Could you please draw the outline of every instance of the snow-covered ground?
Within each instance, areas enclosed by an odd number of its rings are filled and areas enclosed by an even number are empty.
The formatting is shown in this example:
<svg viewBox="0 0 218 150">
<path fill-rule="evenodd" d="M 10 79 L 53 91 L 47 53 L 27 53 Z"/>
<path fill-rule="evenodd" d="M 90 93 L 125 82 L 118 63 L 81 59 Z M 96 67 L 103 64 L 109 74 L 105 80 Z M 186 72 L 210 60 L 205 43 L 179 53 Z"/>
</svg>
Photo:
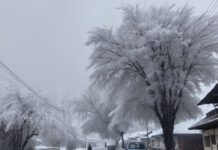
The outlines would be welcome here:
<svg viewBox="0 0 218 150">
<path fill-rule="evenodd" d="M 44 150 L 53 149 L 51 148 L 55 149 L 60 150 L 58 149 L 62 150 L 66 150 L 66 148 L 62 147 L 61 148 L 57 147 L 50 147 L 42 145 L 38 145 L 40 146 L 36 146 L 35 149 L 38 150 Z"/>
<path fill-rule="evenodd" d="M 83 148 L 78 148 L 75 150 L 86 150 Z"/>
<path fill-rule="evenodd" d="M 42 145 L 37 146 L 36 147 L 35 146 L 36 150 L 47 150 L 53 148 L 57 148 L 57 150 L 60 150 L 58 149 L 62 150 L 66 150 L 66 148 L 64 147 L 59 147 L 61 148 L 57 147 L 50 147 Z M 93 150 L 107 150 L 102 146 L 96 146 L 98 147 L 93 147 Z M 84 148 L 78 148 L 75 150 L 87 150 Z"/>
<path fill-rule="evenodd" d="M 91 148 L 94 150 L 106 150 L 106 148 L 102 145 L 103 146 L 97 146 Z M 88 149 L 82 148 L 78 148 L 75 150 L 86 150 Z"/>
<path fill-rule="evenodd" d="M 94 150 L 106 150 L 104 146 L 98 146 L 96 147 L 91 148 Z"/>
</svg>

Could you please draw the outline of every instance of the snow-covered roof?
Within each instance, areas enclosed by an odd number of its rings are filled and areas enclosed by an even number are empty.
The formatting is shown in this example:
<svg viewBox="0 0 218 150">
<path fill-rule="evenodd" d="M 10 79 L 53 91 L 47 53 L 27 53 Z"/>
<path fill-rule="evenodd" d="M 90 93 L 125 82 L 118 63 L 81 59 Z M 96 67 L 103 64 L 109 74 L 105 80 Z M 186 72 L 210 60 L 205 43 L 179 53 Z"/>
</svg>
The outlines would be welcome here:
<svg viewBox="0 0 218 150">
<path fill-rule="evenodd" d="M 191 129 L 200 129 L 200 130 L 212 128 L 217 127 L 218 119 L 218 113 L 216 111 L 218 110 L 213 110 L 210 112 L 215 112 L 215 114 L 209 115 L 207 113 L 207 116 L 198 122 L 194 124 L 189 128 Z"/>
<path fill-rule="evenodd" d="M 197 121 L 192 120 L 192 121 L 183 122 L 178 124 L 174 126 L 174 134 L 199 134 L 202 133 L 198 130 L 191 130 L 187 129 L 189 128 Z M 127 139 L 135 139 L 146 138 L 147 132 L 145 131 L 140 131 L 138 132 L 128 133 L 124 135 L 124 138 Z M 162 135 L 163 134 L 162 129 L 157 129 L 159 130 L 153 131 L 150 135 L 149 133 L 149 137 L 160 135 Z"/>
<path fill-rule="evenodd" d="M 134 139 L 141 138 L 145 138 L 147 133 L 146 131 L 140 131 L 138 132 L 128 133 L 124 135 L 124 139 Z"/>
<path fill-rule="evenodd" d="M 146 134 L 146 132 L 144 131 L 140 131 L 142 132 L 135 132 L 128 135 L 129 138 L 140 137 L 147 135 Z"/>
<path fill-rule="evenodd" d="M 217 104 L 218 102 L 218 84 L 216 84 L 212 90 L 202 99 L 198 105 L 209 104 Z"/>
<path fill-rule="evenodd" d="M 189 130 L 189 128 L 197 121 L 186 121 L 188 122 L 183 122 L 178 124 L 174 126 L 174 134 L 199 134 L 202 133 L 198 130 Z M 163 134 L 162 129 L 158 129 L 160 130 L 153 131 L 150 135 L 150 137 L 154 136 L 161 135 Z"/>
</svg>

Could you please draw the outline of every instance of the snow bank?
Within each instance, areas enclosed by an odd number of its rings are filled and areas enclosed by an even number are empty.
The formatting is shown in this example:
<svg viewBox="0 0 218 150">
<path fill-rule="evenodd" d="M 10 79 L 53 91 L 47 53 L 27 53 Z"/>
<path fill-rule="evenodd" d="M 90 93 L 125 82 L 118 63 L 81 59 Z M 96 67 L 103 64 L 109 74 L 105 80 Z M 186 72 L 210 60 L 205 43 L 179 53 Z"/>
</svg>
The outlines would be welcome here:
<svg viewBox="0 0 218 150">
<path fill-rule="evenodd" d="M 36 146 L 35 149 L 38 150 L 45 150 L 43 149 L 48 150 L 50 148 L 55 148 L 59 149 L 59 147 L 50 147 L 42 145 L 38 145 L 40 146 Z M 65 149 L 61 149 L 60 147 L 60 150 L 67 150 Z"/>
</svg>

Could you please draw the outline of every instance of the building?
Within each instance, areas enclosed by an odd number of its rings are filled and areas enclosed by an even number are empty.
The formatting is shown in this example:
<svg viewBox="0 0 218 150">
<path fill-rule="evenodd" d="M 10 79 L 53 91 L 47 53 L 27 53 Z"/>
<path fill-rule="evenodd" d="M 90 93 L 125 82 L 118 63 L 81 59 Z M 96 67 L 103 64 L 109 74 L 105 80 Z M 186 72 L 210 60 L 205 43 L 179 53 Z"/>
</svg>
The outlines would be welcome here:
<svg viewBox="0 0 218 150">
<path fill-rule="evenodd" d="M 145 131 L 137 131 L 139 132 L 128 133 L 124 135 L 125 142 L 126 141 L 138 141 L 145 140 L 147 137 L 147 132 Z"/>
<path fill-rule="evenodd" d="M 188 121 L 190 122 L 185 122 L 175 125 L 174 130 L 174 136 L 175 146 L 175 150 L 203 150 L 203 142 L 201 132 L 197 130 L 188 130 L 188 127 L 190 127 L 190 124 L 193 124 L 193 121 Z M 154 131 L 151 135 L 150 142 L 149 147 L 150 145 L 151 150 L 165 150 L 164 139 L 162 129 L 158 129 L 160 130 Z"/>
<path fill-rule="evenodd" d="M 215 107 L 218 106 L 218 84 L 216 84 L 214 88 L 207 94 L 205 98 L 203 98 L 198 105 L 208 104 L 212 104 L 214 105 L 214 109 L 211 111 L 207 113 L 206 117 L 199 121 L 195 124 L 190 127 L 190 130 L 196 129 L 198 130 L 202 130 L 203 139 L 204 145 L 204 150 L 218 150 L 218 109 Z"/>
<path fill-rule="evenodd" d="M 188 126 L 189 127 L 195 122 L 193 121 L 190 121 L 186 122 L 180 123 L 174 126 L 174 138 L 176 150 L 203 150 L 203 144 L 202 135 L 201 131 L 197 130 L 188 130 Z M 157 130 L 152 132 L 149 132 L 143 131 L 131 133 L 128 133 L 124 135 L 125 142 L 132 141 L 144 141 L 146 144 L 149 143 L 148 145 L 150 149 L 151 150 L 165 150 L 164 140 L 163 135 L 162 129 Z"/>
</svg>

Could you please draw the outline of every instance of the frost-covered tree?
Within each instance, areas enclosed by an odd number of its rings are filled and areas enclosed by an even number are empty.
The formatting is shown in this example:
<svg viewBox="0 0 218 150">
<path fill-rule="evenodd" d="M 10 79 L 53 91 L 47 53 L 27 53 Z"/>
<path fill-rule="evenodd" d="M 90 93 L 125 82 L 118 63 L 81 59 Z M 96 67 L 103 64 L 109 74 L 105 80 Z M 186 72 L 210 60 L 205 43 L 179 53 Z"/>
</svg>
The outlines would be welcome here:
<svg viewBox="0 0 218 150">
<path fill-rule="evenodd" d="M 1 127 L 5 130 L 8 142 L 9 145 L 12 150 L 25 150 L 29 147 L 29 143 L 32 139 L 33 137 L 38 135 L 39 134 L 41 117 L 37 114 L 34 104 L 34 100 L 35 98 L 31 96 L 24 96 L 19 93 L 19 92 L 15 91 L 8 94 L 3 98 L 0 99 L 0 107 L 1 105 L 0 113 L 0 117 Z"/>
<path fill-rule="evenodd" d="M 87 94 L 83 96 L 83 98 L 76 101 L 74 111 L 82 117 L 82 118 L 86 120 L 83 122 L 82 129 L 85 134 L 96 133 L 98 133 L 102 138 L 107 139 L 114 139 L 116 143 L 117 142 L 118 142 L 121 136 L 123 140 L 123 135 L 128 128 L 129 124 L 125 122 L 112 122 L 114 115 L 110 113 L 113 111 L 116 106 L 112 103 L 106 102 L 105 99 L 107 99 L 105 95 L 103 96 L 99 94 L 93 90 L 90 90 Z"/>
<path fill-rule="evenodd" d="M 40 137 L 43 141 L 44 144 L 48 146 L 55 147 L 62 146 L 66 145 L 66 139 L 65 135 L 63 131 L 63 129 L 62 129 L 54 123 L 50 123 L 48 124 L 44 124 L 42 129 L 41 132 Z"/>
<path fill-rule="evenodd" d="M 118 92 L 123 94 L 123 99 L 119 102 L 120 104 L 117 111 L 122 112 L 117 114 L 125 115 L 129 110 L 126 108 L 132 108 L 133 115 L 140 120 L 149 120 L 153 121 L 158 120 L 163 130 L 163 132 L 166 150 L 174 150 L 175 145 L 173 139 L 173 131 L 175 122 L 177 122 L 192 118 L 196 118 L 200 111 L 196 106 L 197 100 L 196 93 L 201 91 L 201 83 L 208 85 L 217 79 L 217 70 L 216 66 L 217 60 L 215 56 L 218 50 L 218 21 L 217 16 L 211 16 L 207 13 L 197 16 L 193 14 L 193 9 L 187 6 L 177 9 L 173 6 L 168 6 L 143 8 L 128 6 L 121 7 L 124 13 L 123 22 L 117 30 L 104 27 L 95 29 L 91 34 L 87 44 L 94 46 L 93 52 L 91 56 L 91 62 L 90 66 L 94 71 L 91 77 L 93 84 L 100 88 L 105 88 L 113 94 Z"/>
<path fill-rule="evenodd" d="M 49 104 L 53 104 L 57 109 L 53 108 L 45 107 L 42 112 L 44 112 L 46 117 L 44 122 L 42 126 L 42 131 L 40 132 L 40 136 L 43 140 L 48 146 L 67 146 L 69 142 L 70 143 L 74 144 L 74 148 L 75 147 L 78 140 L 77 137 L 77 133 L 74 126 L 73 122 L 74 120 L 73 109 L 73 98 L 71 94 L 67 93 L 63 96 L 58 97 L 58 96 L 51 93 L 45 92 L 47 93 L 42 94 L 44 98 Z M 48 111 L 44 110 L 47 108 Z"/>
<path fill-rule="evenodd" d="M 30 93 L 30 92 L 23 89 L 19 89 L 11 83 L 7 82 L 1 82 L 4 80 L 0 80 L 0 86 L 1 91 L 0 96 L 0 107 L 1 105 L 0 114 L 0 130 L 6 135 L 6 139 L 11 150 L 25 150 L 31 148 L 31 144 L 33 137 L 41 135 L 42 137 L 47 128 L 51 128 L 47 132 L 47 137 L 51 135 L 53 139 L 57 138 L 58 134 L 66 138 L 61 140 L 65 142 L 68 135 L 70 138 L 75 137 L 74 130 L 71 128 L 64 128 L 70 126 L 65 120 L 67 115 L 63 112 L 62 105 L 56 101 L 62 101 L 59 99 L 54 97 L 54 96 L 42 94 L 38 95 L 34 93 Z M 67 145 L 67 142 L 62 145 L 61 146 Z M 49 132 L 53 130 L 53 133 Z"/>
<path fill-rule="evenodd" d="M 131 111 L 131 109 L 127 110 L 125 113 L 125 115 L 122 115 L 123 112 L 120 111 L 119 99 L 121 99 L 120 94 L 120 92 L 118 95 L 116 94 L 113 95 L 107 94 L 107 98 L 105 99 L 104 104 L 105 105 L 109 108 L 111 109 L 111 111 L 109 115 L 111 119 L 109 126 L 109 127 L 118 133 L 119 133 L 121 140 L 122 147 L 125 147 L 125 143 L 124 134 L 130 130 L 133 126 L 133 125 L 135 122 L 136 121 L 134 117 L 132 117 L 129 115 L 127 115 L 128 111 Z"/>
</svg>

